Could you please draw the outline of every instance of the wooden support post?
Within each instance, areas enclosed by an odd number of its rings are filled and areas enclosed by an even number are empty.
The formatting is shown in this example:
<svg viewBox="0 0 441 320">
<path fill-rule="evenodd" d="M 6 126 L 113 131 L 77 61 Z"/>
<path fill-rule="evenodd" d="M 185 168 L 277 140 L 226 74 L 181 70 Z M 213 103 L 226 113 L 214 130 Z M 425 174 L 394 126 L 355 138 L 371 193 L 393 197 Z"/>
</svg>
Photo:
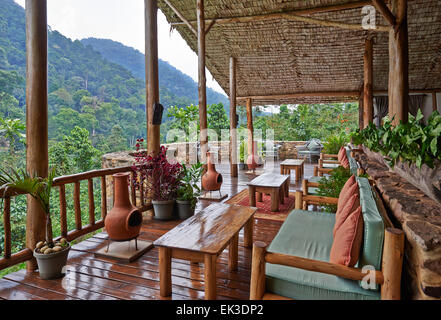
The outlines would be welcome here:
<svg viewBox="0 0 441 320">
<path fill-rule="evenodd" d="M 373 122 L 373 43 L 372 39 L 367 39 L 365 43 L 364 60 L 364 78 L 363 101 L 364 112 L 363 115 L 363 123 L 364 127 L 366 127 Z"/>
<path fill-rule="evenodd" d="M 402 230 L 392 228 L 388 228 L 385 232 L 384 246 L 383 253 L 382 270 L 384 278 L 384 282 L 381 288 L 381 296 L 382 300 L 399 300 L 401 296 L 401 280 L 404 249 L 404 234 Z"/>
<path fill-rule="evenodd" d="M 48 117 L 47 94 L 47 82 L 48 84 L 47 72 L 47 0 L 41 0 L 37 1 L 31 0 L 26 0 L 25 6 L 26 16 L 26 56 L 27 62 L 26 73 L 26 165 L 28 172 L 42 177 L 46 177 L 48 173 Z M 44 212 L 36 200 L 28 195 L 27 202 L 26 241 L 26 247 L 33 250 L 37 242 L 45 239 L 45 229 L 46 217 Z M 27 262 L 27 269 L 31 271 L 37 269 L 35 258 Z"/>
<path fill-rule="evenodd" d="M 408 52 L 408 36 L 407 13 L 407 0 L 390 0 L 392 14 L 396 17 L 396 26 L 389 31 L 389 88 L 388 92 L 389 100 L 389 117 L 394 120 L 391 122 L 395 125 L 402 121 L 405 123 L 408 121 L 408 101 L 409 89 L 408 66 L 409 61 Z"/>
<path fill-rule="evenodd" d="M 205 43 L 205 31 L 204 4 L 204 0 L 197 0 L 197 19 L 198 49 L 198 84 L 199 106 L 200 135 L 201 157 L 202 162 L 206 162 L 206 153 L 208 150 L 208 143 L 207 120 L 207 109 L 206 86 L 206 75 L 205 70 L 206 66 Z"/>
<path fill-rule="evenodd" d="M 147 149 L 149 154 L 156 154 L 159 152 L 160 144 L 160 125 L 154 125 L 153 122 L 154 107 L 155 103 L 159 103 L 160 98 L 159 95 L 158 67 L 158 52 L 157 29 L 157 0 L 145 0 L 145 40 L 146 90 L 147 129 Z"/>
<path fill-rule="evenodd" d="M 250 280 L 250 300 L 261 300 L 265 292 L 265 266 L 266 244 L 259 241 L 254 243 L 252 255 L 251 282 Z"/>
<path fill-rule="evenodd" d="M 248 134 L 248 155 L 254 155 L 257 150 L 254 150 L 254 144 L 253 125 L 252 105 L 252 99 L 248 98 L 246 101 L 247 124 Z"/>
<path fill-rule="evenodd" d="M 432 103 L 433 111 L 436 111 L 437 109 L 437 98 L 436 94 L 438 93 L 434 92 L 432 94 Z"/>
<path fill-rule="evenodd" d="M 231 177 L 238 177 L 237 156 L 237 138 L 236 125 L 237 127 L 236 118 L 236 75 L 237 63 L 236 58 L 232 57 L 230 59 L 230 149 L 229 147 L 230 155 L 230 171 Z"/>
<path fill-rule="evenodd" d="M 391 12 L 383 0 L 372 0 L 373 3 L 376 9 L 380 11 L 380 12 L 391 27 L 394 27 L 396 23 L 396 21 L 395 17 Z"/>
</svg>

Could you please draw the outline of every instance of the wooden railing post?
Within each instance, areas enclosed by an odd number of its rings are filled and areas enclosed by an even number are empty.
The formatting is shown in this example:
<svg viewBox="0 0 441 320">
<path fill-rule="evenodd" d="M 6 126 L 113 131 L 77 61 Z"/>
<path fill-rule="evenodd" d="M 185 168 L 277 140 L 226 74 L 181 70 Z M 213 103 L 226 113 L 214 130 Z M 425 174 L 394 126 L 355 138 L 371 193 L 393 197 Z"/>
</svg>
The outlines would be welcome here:
<svg viewBox="0 0 441 320">
<path fill-rule="evenodd" d="M 250 285 L 250 300 L 260 300 L 262 299 L 266 289 L 265 282 L 265 261 L 266 249 L 267 247 L 265 243 L 259 241 L 254 243 L 253 247 L 252 258 L 251 278 Z"/>
<path fill-rule="evenodd" d="M 381 288 L 381 296 L 382 300 L 399 300 L 401 297 L 401 280 L 403 260 L 404 250 L 404 234 L 402 230 L 393 228 L 388 228 L 385 232 L 384 246 L 383 253 L 382 270 L 384 278 L 384 282 Z"/>
<path fill-rule="evenodd" d="M 27 62 L 26 69 L 26 165 L 27 171 L 33 175 L 37 175 L 41 177 L 46 177 L 48 173 L 48 135 L 47 76 L 47 0 L 26 0 L 25 6 L 26 18 L 26 58 Z M 37 242 L 45 239 L 45 230 L 46 216 L 44 212 L 37 201 L 28 195 L 27 200 L 26 239 L 26 247 L 33 250 Z M 35 258 L 27 263 L 27 269 L 31 271 L 37 269 Z"/>
</svg>

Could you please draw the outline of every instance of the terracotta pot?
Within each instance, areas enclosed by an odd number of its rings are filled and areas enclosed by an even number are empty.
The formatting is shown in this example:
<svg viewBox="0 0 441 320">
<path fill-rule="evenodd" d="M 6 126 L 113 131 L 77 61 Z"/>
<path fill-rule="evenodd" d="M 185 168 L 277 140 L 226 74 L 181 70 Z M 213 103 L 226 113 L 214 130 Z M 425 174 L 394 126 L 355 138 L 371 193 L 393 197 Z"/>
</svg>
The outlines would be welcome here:
<svg viewBox="0 0 441 320">
<path fill-rule="evenodd" d="M 127 241 L 136 238 L 139 234 L 142 222 L 142 214 L 136 207 L 131 204 L 129 196 L 128 181 L 130 174 L 128 173 L 119 173 L 114 175 L 114 200 L 115 198 L 114 206 L 107 215 L 105 219 L 105 227 L 110 239 L 117 241 Z"/>
<path fill-rule="evenodd" d="M 203 190 L 210 191 L 215 191 L 220 190 L 223 181 L 222 176 L 221 174 L 216 171 L 214 163 L 212 163 L 211 154 L 210 152 L 207 152 L 207 171 L 202 177 L 201 181 Z"/>
<path fill-rule="evenodd" d="M 247 160 L 246 163 L 247 165 L 249 170 L 253 170 L 258 167 L 258 162 L 259 157 L 253 154 L 251 155 L 249 155 Z"/>
</svg>

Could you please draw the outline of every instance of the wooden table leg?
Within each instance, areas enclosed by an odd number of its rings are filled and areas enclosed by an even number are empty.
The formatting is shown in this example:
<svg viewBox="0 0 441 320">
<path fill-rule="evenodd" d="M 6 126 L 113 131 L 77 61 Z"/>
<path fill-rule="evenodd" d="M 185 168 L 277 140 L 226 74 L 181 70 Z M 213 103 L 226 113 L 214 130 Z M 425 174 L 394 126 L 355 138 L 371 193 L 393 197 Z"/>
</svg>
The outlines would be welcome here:
<svg viewBox="0 0 441 320">
<path fill-rule="evenodd" d="M 249 186 L 248 190 L 249 194 L 249 202 L 251 207 L 255 207 L 256 205 L 256 188 L 253 186 Z"/>
<path fill-rule="evenodd" d="M 256 192 L 256 201 L 258 202 L 262 202 L 262 192 Z"/>
<path fill-rule="evenodd" d="M 279 191 L 280 190 L 276 189 L 271 192 L 271 212 L 275 212 L 279 211 Z"/>
<path fill-rule="evenodd" d="M 229 247 L 229 258 L 228 263 L 229 271 L 237 271 L 238 267 L 238 242 L 239 238 L 238 233 L 230 240 Z"/>
<path fill-rule="evenodd" d="M 289 180 L 287 180 L 284 187 L 286 188 L 284 188 L 285 190 L 285 197 L 289 197 L 289 182 L 290 184 Z"/>
<path fill-rule="evenodd" d="M 244 247 L 251 248 L 252 248 L 253 244 L 253 235 L 254 221 L 254 217 L 253 215 L 244 226 Z"/>
<path fill-rule="evenodd" d="M 279 192 L 279 199 L 281 204 L 284 204 L 285 191 L 285 187 L 284 185 L 280 187 Z"/>
<path fill-rule="evenodd" d="M 216 299 L 217 294 L 216 291 L 216 263 L 217 257 L 216 255 L 206 254 L 204 257 L 204 270 L 205 292 L 205 300 L 212 300 Z"/>
<path fill-rule="evenodd" d="M 282 164 L 280 167 L 280 174 L 283 175 L 284 173 L 284 167 Z"/>
<path fill-rule="evenodd" d="M 171 273 L 171 249 L 166 247 L 159 247 L 159 262 L 160 284 L 160 294 L 162 297 L 166 297 L 170 296 L 172 292 Z"/>
<path fill-rule="evenodd" d="M 295 170 L 296 174 L 295 182 L 296 180 L 296 182 L 300 181 L 300 174 L 301 170 L 299 166 L 296 166 Z"/>
</svg>

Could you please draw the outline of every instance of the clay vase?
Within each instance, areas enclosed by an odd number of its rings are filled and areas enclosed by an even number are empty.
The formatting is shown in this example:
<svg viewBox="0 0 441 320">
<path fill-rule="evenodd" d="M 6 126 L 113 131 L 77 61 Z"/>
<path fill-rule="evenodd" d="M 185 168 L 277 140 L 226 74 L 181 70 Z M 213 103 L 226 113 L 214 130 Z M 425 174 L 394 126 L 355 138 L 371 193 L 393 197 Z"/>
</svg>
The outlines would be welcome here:
<svg viewBox="0 0 441 320">
<path fill-rule="evenodd" d="M 128 173 L 119 173 L 113 175 L 114 181 L 114 206 L 108 213 L 105 219 L 105 228 L 111 240 L 120 241 L 127 241 L 136 238 L 140 232 L 142 221 L 142 214 L 136 207 L 131 204 L 129 196 L 128 181 L 130 174 Z"/>
<path fill-rule="evenodd" d="M 222 176 L 221 174 L 216 171 L 214 163 L 212 161 L 210 152 L 207 152 L 207 171 L 202 177 L 201 181 L 202 185 L 202 189 L 208 191 L 215 191 L 220 190 L 223 181 Z"/>
<path fill-rule="evenodd" d="M 257 143 L 255 140 L 253 143 L 253 147 L 252 154 L 249 155 L 246 162 L 247 166 L 249 170 L 253 170 L 257 168 L 258 166 L 259 157 L 255 154 L 257 149 Z"/>
</svg>

